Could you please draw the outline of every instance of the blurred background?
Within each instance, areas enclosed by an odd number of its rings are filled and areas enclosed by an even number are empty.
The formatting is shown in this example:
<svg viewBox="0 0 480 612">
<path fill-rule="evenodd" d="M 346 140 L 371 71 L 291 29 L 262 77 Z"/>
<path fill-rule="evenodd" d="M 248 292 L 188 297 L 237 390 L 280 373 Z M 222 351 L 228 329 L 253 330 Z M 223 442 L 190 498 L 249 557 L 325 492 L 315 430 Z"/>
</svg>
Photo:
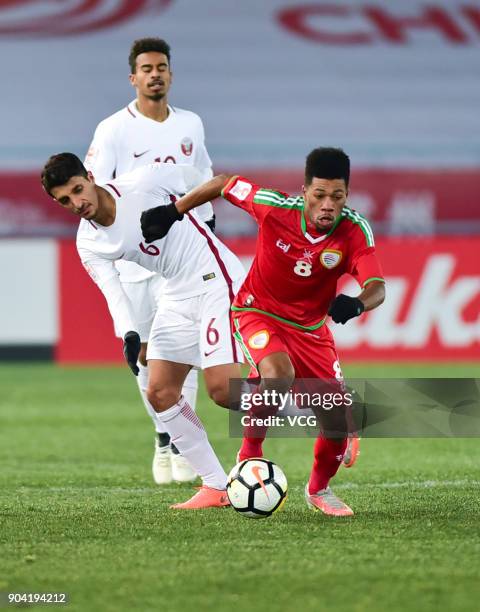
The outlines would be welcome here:
<svg viewBox="0 0 480 612">
<path fill-rule="evenodd" d="M 381 308 L 334 331 L 342 360 L 451 361 L 480 359 L 480 3 L 473 0 L 331 1 L 255 0 L 0 0 L 0 44 L 4 75 L 0 103 L 1 131 L 0 154 L 0 359 L 53 360 L 62 363 L 120 362 L 123 358 L 102 296 L 80 266 L 73 242 L 77 222 L 48 199 L 41 191 L 38 172 L 50 154 L 70 150 L 83 158 L 98 122 L 127 104 L 136 96 L 128 81 L 128 52 L 133 39 L 148 36 L 164 37 L 171 45 L 174 79 L 168 102 L 194 111 L 203 118 L 208 149 L 216 171 L 238 172 L 263 184 L 292 193 L 300 192 L 305 155 L 319 145 L 342 146 L 352 159 L 353 171 L 349 204 L 371 220 L 388 283 L 387 300 Z M 247 215 L 220 201 L 217 206 L 218 232 L 248 264 L 254 250 L 256 226 Z M 347 279 L 343 290 L 354 293 L 359 290 Z M 85 347 L 84 338 L 96 338 Z"/>
</svg>

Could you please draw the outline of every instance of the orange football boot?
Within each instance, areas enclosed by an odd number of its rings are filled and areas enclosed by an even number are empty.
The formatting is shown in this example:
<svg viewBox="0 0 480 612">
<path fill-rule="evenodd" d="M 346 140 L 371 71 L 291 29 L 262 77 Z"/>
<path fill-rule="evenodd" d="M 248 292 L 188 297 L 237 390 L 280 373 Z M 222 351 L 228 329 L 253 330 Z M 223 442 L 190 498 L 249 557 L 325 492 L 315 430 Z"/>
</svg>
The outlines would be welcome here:
<svg viewBox="0 0 480 612">
<path fill-rule="evenodd" d="M 360 440 L 357 436 L 353 436 L 348 438 L 346 450 L 342 461 L 344 466 L 348 468 L 352 467 L 355 463 L 360 453 Z"/>
<path fill-rule="evenodd" d="M 314 494 L 309 493 L 308 482 L 305 489 L 305 497 L 307 504 L 315 511 L 319 510 L 325 514 L 331 516 L 351 516 L 354 514 L 353 510 L 335 495 L 329 487 L 321 490 Z"/>
<path fill-rule="evenodd" d="M 219 490 L 203 485 L 199 489 L 190 499 L 184 502 L 171 505 L 170 508 L 174 509 L 191 510 L 215 507 L 222 507 L 231 506 L 225 490 Z"/>
</svg>

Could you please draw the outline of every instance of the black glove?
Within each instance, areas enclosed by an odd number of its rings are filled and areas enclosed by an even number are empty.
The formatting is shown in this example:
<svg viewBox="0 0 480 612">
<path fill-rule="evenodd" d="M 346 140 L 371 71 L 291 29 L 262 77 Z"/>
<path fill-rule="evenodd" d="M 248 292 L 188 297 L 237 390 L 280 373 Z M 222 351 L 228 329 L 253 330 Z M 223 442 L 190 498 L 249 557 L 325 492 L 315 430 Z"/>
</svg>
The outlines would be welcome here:
<svg viewBox="0 0 480 612">
<path fill-rule="evenodd" d="M 348 296 L 340 293 L 333 301 L 330 306 L 328 313 L 332 318 L 335 323 L 345 324 L 350 319 L 360 315 L 364 312 L 365 307 L 362 301 L 358 298 Z"/>
<path fill-rule="evenodd" d="M 212 232 L 215 232 L 216 219 L 215 214 L 208 220 L 204 223 L 209 227 Z"/>
<path fill-rule="evenodd" d="M 169 205 L 152 208 L 142 212 L 140 220 L 143 237 L 147 243 L 163 238 L 168 232 L 173 223 L 179 220 L 183 219 L 183 214 L 179 213 L 174 203 L 169 204 Z"/>
<path fill-rule="evenodd" d="M 123 352 L 128 365 L 132 371 L 135 376 L 138 376 L 139 370 L 137 363 L 141 347 L 141 342 L 140 337 L 138 333 L 134 331 L 130 331 L 125 334 L 124 338 L 123 347 Z"/>
</svg>

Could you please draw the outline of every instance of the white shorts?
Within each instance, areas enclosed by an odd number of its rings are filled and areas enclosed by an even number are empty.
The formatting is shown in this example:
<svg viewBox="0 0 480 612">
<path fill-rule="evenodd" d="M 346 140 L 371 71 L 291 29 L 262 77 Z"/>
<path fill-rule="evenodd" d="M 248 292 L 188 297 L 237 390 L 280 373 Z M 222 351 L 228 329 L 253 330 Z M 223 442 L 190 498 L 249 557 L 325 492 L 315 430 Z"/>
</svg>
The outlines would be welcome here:
<svg viewBox="0 0 480 612">
<path fill-rule="evenodd" d="M 161 299 L 162 292 L 162 288 L 165 282 L 164 278 L 158 274 L 138 282 L 121 282 L 122 288 L 130 300 L 133 314 L 139 333 L 142 342 L 147 342 L 158 305 Z M 115 335 L 120 338 L 121 336 L 114 320 Z"/>
<path fill-rule="evenodd" d="M 231 297 L 228 287 L 224 286 L 200 295 L 180 300 L 163 299 L 159 305 L 152 327 L 147 350 L 147 359 L 158 359 L 187 364 L 203 369 L 218 365 L 243 362 L 242 351 L 233 336 L 231 325 Z M 240 288 L 241 282 L 233 284 L 234 293 Z"/>
</svg>

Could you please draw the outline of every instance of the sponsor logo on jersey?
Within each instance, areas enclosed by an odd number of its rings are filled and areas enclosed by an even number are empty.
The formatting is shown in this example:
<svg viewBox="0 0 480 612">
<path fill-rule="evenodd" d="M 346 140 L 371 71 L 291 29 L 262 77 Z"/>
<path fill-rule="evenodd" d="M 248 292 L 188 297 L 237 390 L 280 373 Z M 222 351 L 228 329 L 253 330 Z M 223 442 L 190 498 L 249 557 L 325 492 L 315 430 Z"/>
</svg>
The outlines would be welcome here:
<svg viewBox="0 0 480 612">
<path fill-rule="evenodd" d="M 146 150 L 144 151 L 139 153 L 135 153 L 135 151 L 133 154 L 134 158 L 138 158 L 142 156 L 151 150 Z"/>
<path fill-rule="evenodd" d="M 276 243 L 276 246 L 284 252 L 287 253 L 291 246 L 291 244 L 287 244 L 285 243 L 280 239 L 278 239 Z"/>
<path fill-rule="evenodd" d="M 204 350 L 204 356 L 207 357 L 211 355 L 215 352 L 219 350 L 222 347 L 218 347 L 208 352 L 205 352 Z"/>
<path fill-rule="evenodd" d="M 245 200 L 252 190 L 252 185 L 244 181 L 237 180 L 234 186 L 230 191 L 230 194 L 236 197 L 237 199 L 242 201 Z"/>
<path fill-rule="evenodd" d="M 261 349 L 265 348 L 268 344 L 270 337 L 270 333 L 266 330 L 262 330 L 255 333 L 250 337 L 248 341 L 248 345 L 253 349 Z"/>
<path fill-rule="evenodd" d="M 213 272 L 202 276 L 203 280 L 206 281 L 210 280 L 215 278 L 215 273 Z"/>
<path fill-rule="evenodd" d="M 181 149 L 183 153 L 185 156 L 189 156 L 192 154 L 193 148 L 193 141 L 188 137 L 186 137 L 182 139 L 181 144 Z"/>
<path fill-rule="evenodd" d="M 320 261 L 323 266 L 328 269 L 332 269 L 338 265 L 342 259 L 342 252 L 334 249 L 325 249 L 320 255 Z"/>
</svg>

